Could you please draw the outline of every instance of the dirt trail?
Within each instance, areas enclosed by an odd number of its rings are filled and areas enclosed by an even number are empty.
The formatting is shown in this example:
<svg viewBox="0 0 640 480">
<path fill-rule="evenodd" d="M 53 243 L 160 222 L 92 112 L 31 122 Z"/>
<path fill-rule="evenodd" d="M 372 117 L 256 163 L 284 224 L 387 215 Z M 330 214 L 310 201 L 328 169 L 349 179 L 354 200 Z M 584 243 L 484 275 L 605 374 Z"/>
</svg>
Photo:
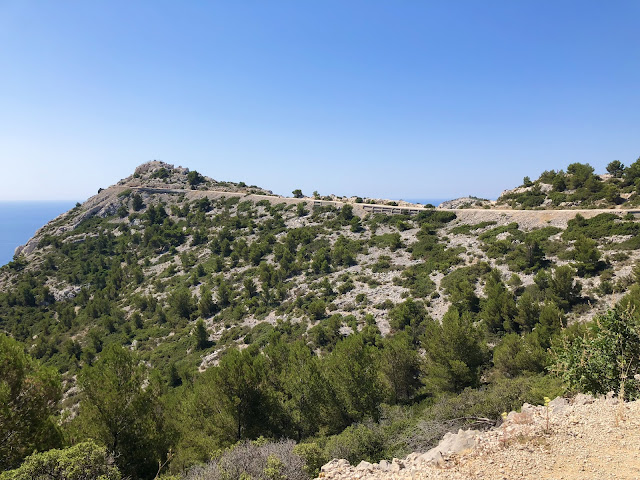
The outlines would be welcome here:
<svg viewBox="0 0 640 480">
<path fill-rule="evenodd" d="M 329 480 L 366 479 L 428 479 L 451 480 L 473 479 L 493 480 L 516 479 L 533 480 L 640 479 L 640 402 L 620 403 L 613 398 L 594 401 L 582 395 L 581 400 L 572 405 L 560 405 L 549 408 L 549 426 L 547 430 L 547 410 L 543 407 L 523 407 L 523 413 L 512 413 L 503 425 L 494 430 L 480 434 L 473 449 L 459 454 L 445 455 L 434 462 L 427 463 L 423 455 L 411 454 L 406 459 L 372 465 L 364 463 L 356 467 L 346 466 L 338 460 L 322 468 L 321 478 Z"/>
</svg>

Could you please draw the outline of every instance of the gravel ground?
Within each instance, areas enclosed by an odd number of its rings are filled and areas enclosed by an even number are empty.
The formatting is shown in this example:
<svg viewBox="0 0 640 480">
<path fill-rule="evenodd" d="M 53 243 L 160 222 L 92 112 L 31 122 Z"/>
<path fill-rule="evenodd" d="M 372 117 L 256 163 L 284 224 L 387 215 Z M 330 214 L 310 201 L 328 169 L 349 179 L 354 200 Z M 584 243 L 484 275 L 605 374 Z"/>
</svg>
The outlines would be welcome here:
<svg viewBox="0 0 640 480">
<path fill-rule="evenodd" d="M 319 478 L 336 480 L 357 479 L 439 479 L 443 480 L 482 479 L 552 479 L 556 480 L 581 479 L 640 479 L 640 401 L 624 403 L 610 397 L 594 401 L 591 397 L 580 395 L 570 403 L 560 399 L 554 400 L 548 410 L 544 406 L 534 407 L 525 405 L 520 413 L 512 412 L 501 426 L 488 432 L 477 434 L 474 447 L 456 454 L 411 454 L 405 459 L 371 465 L 365 462 L 356 467 L 349 466 L 344 460 L 336 460 L 324 466 Z M 469 437 L 470 432 L 462 432 Z"/>
</svg>

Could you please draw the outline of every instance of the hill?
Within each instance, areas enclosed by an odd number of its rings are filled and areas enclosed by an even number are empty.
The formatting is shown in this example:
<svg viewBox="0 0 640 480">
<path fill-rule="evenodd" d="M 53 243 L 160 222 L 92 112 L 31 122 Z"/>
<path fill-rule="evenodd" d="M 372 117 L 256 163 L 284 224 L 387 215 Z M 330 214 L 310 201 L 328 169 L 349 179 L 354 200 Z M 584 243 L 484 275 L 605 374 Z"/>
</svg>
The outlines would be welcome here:
<svg viewBox="0 0 640 480">
<path fill-rule="evenodd" d="M 213 180 L 194 171 L 156 161 L 139 166 L 133 175 L 104 190 L 43 227 L 0 272 L 0 330 L 12 339 L 0 351 L 0 365 L 26 365 L 25 371 L 61 379 L 60 403 L 53 388 L 45 408 L 54 416 L 61 435 L 52 436 L 40 430 L 7 430 L 20 446 L 7 445 L 7 459 L 0 468 L 16 467 L 30 451 L 92 440 L 115 457 L 121 472 L 134 478 L 154 478 L 159 461 L 165 470 L 186 475 L 197 463 L 221 461 L 224 448 L 245 448 L 250 456 L 280 448 L 284 438 L 296 438 L 298 459 L 304 458 L 306 478 L 332 457 L 374 461 L 430 448 L 444 433 L 466 426 L 487 427 L 498 421 L 500 412 L 568 390 L 601 393 L 620 388 L 620 372 L 633 373 L 637 363 L 611 364 L 606 374 L 594 367 L 586 373 L 570 368 L 577 357 L 569 347 L 586 348 L 581 339 L 602 339 L 607 312 L 618 304 L 610 331 L 631 328 L 638 320 L 634 307 L 640 300 L 637 263 L 640 255 L 639 222 L 625 210 L 535 211 L 486 208 L 433 208 L 354 197 L 280 197 L 260 187 Z M 18 397 L 27 374 L 15 375 L 17 384 L 6 391 Z M 2 364 L 2 356 L 15 357 L 22 348 L 27 356 Z M 636 395 L 637 387 L 629 383 L 625 394 Z M 607 359 L 611 352 L 600 352 L 592 358 Z M 14 410 L 6 411 L 7 418 L 18 418 Z"/>
<path fill-rule="evenodd" d="M 640 197 L 638 193 L 640 185 L 640 158 L 627 167 L 619 161 L 608 163 L 606 174 L 595 174 L 594 168 L 588 164 L 574 163 L 570 164 L 565 171 L 544 171 L 536 181 L 531 181 L 529 177 L 525 177 L 522 185 L 514 189 L 504 191 L 496 203 L 497 207 L 509 206 L 513 208 L 533 209 L 538 208 L 562 209 L 575 208 L 637 208 L 640 204 Z"/>
</svg>

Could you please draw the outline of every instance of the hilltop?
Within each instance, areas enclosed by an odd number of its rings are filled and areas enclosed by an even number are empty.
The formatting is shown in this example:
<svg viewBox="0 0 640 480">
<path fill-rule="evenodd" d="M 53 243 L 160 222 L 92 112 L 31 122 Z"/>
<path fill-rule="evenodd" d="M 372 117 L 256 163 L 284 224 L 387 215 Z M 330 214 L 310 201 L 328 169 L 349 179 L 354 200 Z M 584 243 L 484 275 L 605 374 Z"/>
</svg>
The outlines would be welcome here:
<svg viewBox="0 0 640 480">
<path fill-rule="evenodd" d="M 60 399 L 47 403 L 65 437 L 38 436 L 37 443 L 7 447 L 7 466 L 17 466 L 28 451 L 93 439 L 115 456 L 121 472 L 134 478 L 154 478 L 159 460 L 174 474 L 187 475 L 196 464 L 207 463 L 214 470 L 234 455 L 287 457 L 296 447 L 296 478 L 307 478 L 333 457 L 373 462 L 431 448 L 445 433 L 466 427 L 487 428 L 499 422 L 500 412 L 567 391 L 606 392 L 620 388 L 620 365 L 603 360 L 609 371 L 569 369 L 591 334 L 597 340 L 593 347 L 613 344 L 599 337 L 629 327 L 623 338 L 635 339 L 640 270 L 640 224 L 632 213 L 622 209 L 527 210 L 497 207 L 474 197 L 435 208 L 359 197 L 279 196 L 262 187 L 214 180 L 196 171 L 152 161 L 44 226 L 0 272 L 0 327 L 29 357 L 60 375 Z M 105 423 L 103 410 L 122 423 Z M 626 395 L 636 395 L 638 386 L 630 382 Z M 120 441 L 120 428 L 130 436 Z M 592 358 L 609 358 L 602 352 Z"/>
<path fill-rule="evenodd" d="M 525 177 L 522 185 L 514 189 L 504 191 L 495 204 L 497 208 L 507 206 L 512 208 L 533 209 L 537 208 L 558 209 L 583 208 L 637 208 L 640 204 L 640 196 L 638 190 L 640 179 L 640 158 L 627 167 L 621 162 L 617 160 L 609 163 L 607 167 L 607 173 L 596 174 L 593 167 L 588 164 L 576 163 L 570 164 L 565 171 L 545 171 L 533 182 L 529 177 Z"/>
</svg>

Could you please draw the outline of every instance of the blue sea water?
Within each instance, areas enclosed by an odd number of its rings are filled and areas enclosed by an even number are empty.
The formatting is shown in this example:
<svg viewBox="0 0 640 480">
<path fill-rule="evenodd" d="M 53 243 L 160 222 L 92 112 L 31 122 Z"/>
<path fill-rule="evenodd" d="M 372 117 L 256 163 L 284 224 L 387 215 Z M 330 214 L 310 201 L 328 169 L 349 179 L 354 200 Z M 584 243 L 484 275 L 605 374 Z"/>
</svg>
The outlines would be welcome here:
<svg viewBox="0 0 640 480">
<path fill-rule="evenodd" d="M 438 206 L 441 203 L 447 200 L 449 200 L 449 198 L 441 198 L 437 199 L 431 198 L 408 198 L 404 199 L 404 198 L 400 200 L 402 200 L 413 203 L 418 203 L 423 205 L 430 204 L 434 206 Z"/>
<path fill-rule="evenodd" d="M 15 248 L 26 243 L 39 228 L 62 213 L 71 209 L 75 205 L 74 201 L 62 201 L 58 202 L 0 202 L 0 266 L 4 265 L 13 259 Z"/>
</svg>

